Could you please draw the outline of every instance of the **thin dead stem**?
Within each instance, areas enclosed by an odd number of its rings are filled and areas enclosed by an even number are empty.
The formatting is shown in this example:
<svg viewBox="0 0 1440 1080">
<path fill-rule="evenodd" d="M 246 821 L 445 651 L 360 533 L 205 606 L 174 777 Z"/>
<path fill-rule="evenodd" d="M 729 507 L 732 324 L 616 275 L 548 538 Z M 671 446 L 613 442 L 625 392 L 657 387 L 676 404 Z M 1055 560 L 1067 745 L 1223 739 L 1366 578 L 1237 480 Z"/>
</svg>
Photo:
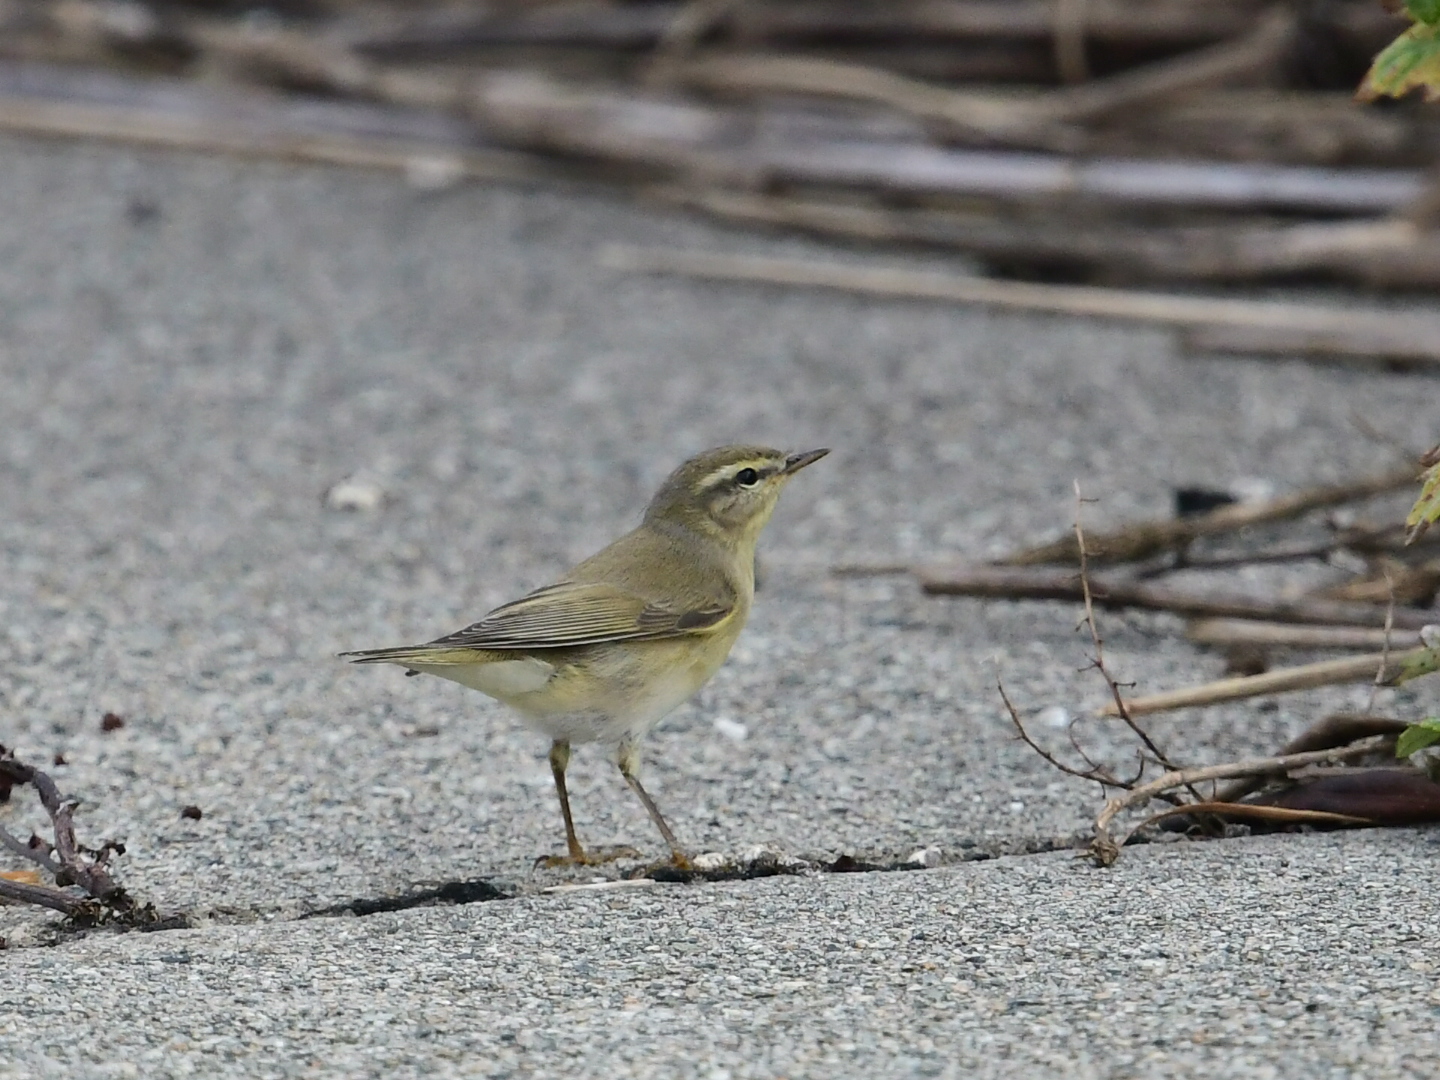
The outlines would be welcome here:
<svg viewBox="0 0 1440 1080">
<path fill-rule="evenodd" d="M 123 854 L 123 846 L 107 841 L 97 849 L 84 848 L 76 839 L 73 818 L 77 800 L 62 796 L 52 778 L 41 770 L 18 761 L 7 749 L 0 745 L 0 772 L 11 786 L 32 785 L 52 823 L 53 845 L 36 838 L 27 844 L 0 827 L 0 844 L 50 873 L 60 888 L 51 888 L 0 879 L 0 897 L 50 908 L 75 919 L 94 921 L 114 916 L 136 925 L 154 921 L 156 916 L 153 907 L 136 903 L 113 878 L 106 867 L 111 854 Z M 83 898 L 63 891 L 66 886 L 78 886 L 86 894 Z"/>
<path fill-rule="evenodd" d="M 1288 823 L 1362 826 L 1375 824 L 1371 819 L 1348 814 L 1226 801 L 1216 799 L 1199 803 L 1188 803 L 1171 807 L 1150 816 L 1135 826 L 1137 831 L 1174 816 L 1205 813 L 1256 820 Z"/>
<path fill-rule="evenodd" d="M 1096 622 L 1088 569 L 1088 558 L 1082 523 L 1082 510 L 1084 501 L 1078 480 L 1074 484 L 1076 502 L 1075 533 L 1086 622 L 1090 633 L 1094 651 L 1092 666 L 1100 673 L 1111 693 L 1117 714 L 1138 738 L 1160 766 L 1169 772 L 1175 772 L 1178 768 L 1130 714 L 1118 683 L 1109 672 L 1104 659 L 1103 641 Z M 1190 793 L 1198 801 L 1202 796 L 1192 788 Z M 1138 780 L 1143 776 L 1143 758 Z"/>
<path fill-rule="evenodd" d="M 1090 768 L 1084 770 L 1078 769 L 1060 760 L 1036 742 L 1028 732 L 1016 708 L 1009 697 L 1001 681 L 997 676 L 997 688 L 1008 714 L 1022 741 L 1054 768 L 1068 775 L 1100 784 L 1103 790 L 1111 787 L 1127 790 L 1133 788 L 1135 781 L 1123 781 L 1114 776 L 1109 770 L 1092 761 L 1083 751 L 1076 747 Z"/>
<path fill-rule="evenodd" d="M 1387 587 L 1388 596 L 1384 629 L 1384 638 L 1381 657 L 1367 700 L 1364 712 L 1369 713 L 1373 712 L 1379 689 L 1384 685 L 1392 643 L 1392 636 L 1396 598 L 1394 582 L 1390 569 L 1386 567 L 1383 572 Z"/>
<path fill-rule="evenodd" d="M 1133 828 L 1115 839 L 1108 828 L 1115 817 L 1126 809 L 1141 806 L 1157 795 L 1181 787 L 1193 790 L 1193 784 L 1213 780 L 1282 775 L 1291 770 L 1311 765 L 1335 764 L 1364 757 L 1377 751 L 1388 739 L 1381 738 L 1345 747 L 1173 771 L 1109 800 L 1097 817 L 1094 828 L 1095 834 L 1088 852 L 1098 865 L 1109 866 L 1117 859 L 1120 850 L 1134 833 Z"/>
</svg>

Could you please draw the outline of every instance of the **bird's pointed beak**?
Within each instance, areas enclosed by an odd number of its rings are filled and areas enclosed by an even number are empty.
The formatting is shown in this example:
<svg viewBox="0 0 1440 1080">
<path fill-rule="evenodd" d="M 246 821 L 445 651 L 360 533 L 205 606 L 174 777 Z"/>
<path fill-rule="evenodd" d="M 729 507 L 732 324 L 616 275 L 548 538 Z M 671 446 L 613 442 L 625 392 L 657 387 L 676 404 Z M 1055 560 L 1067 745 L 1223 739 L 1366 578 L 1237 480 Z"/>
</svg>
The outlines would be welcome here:
<svg viewBox="0 0 1440 1080">
<path fill-rule="evenodd" d="M 823 448 L 809 451 L 793 453 L 787 457 L 783 471 L 784 475 L 792 475 L 802 469 L 827 455 L 831 451 L 827 448 Z"/>
</svg>

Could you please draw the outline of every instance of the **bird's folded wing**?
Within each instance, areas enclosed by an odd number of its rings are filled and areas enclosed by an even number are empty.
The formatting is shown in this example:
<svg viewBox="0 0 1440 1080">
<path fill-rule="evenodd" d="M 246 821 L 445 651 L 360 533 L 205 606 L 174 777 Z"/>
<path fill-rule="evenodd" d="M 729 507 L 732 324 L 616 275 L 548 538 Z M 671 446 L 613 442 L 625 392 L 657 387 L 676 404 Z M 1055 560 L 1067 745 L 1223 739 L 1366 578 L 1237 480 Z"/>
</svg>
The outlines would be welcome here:
<svg viewBox="0 0 1440 1080">
<path fill-rule="evenodd" d="M 722 622 L 733 611 L 734 603 L 716 598 L 669 606 L 648 600 L 617 586 L 598 583 L 563 582 L 539 590 L 491 612 L 484 619 L 460 631 L 429 643 L 430 647 L 470 649 L 534 649 L 571 647 L 619 641 L 665 638 L 703 632 Z"/>
</svg>

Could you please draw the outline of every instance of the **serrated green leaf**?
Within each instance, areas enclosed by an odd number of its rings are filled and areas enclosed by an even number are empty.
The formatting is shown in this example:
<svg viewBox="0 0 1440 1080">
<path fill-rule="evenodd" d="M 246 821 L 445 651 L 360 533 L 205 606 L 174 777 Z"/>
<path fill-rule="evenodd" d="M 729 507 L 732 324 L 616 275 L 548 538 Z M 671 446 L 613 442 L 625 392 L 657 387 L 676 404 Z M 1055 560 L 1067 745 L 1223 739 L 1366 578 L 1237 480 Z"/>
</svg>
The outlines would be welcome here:
<svg viewBox="0 0 1440 1080">
<path fill-rule="evenodd" d="M 1397 739 L 1396 750 L 1397 758 L 1407 758 L 1416 752 L 1440 741 L 1440 718 L 1431 717 L 1421 721 L 1406 728 Z"/>
<path fill-rule="evenodd" d="M 1419 23 L 1433 25 L 1440 22 L 1440 0 L 1406 0 L 1405 7 L 1409 15 Z"/>
<path fill-rule="evenodd" d="M 1427 469 L 1422 478 L 1422 490 L 1420 496 L 1407 516 L 1407 543 L 1413 540 L 1426 530 L 1430 524 L 1440 520 L 1440 462 Z"/>
<path fill-rule="evenodd" d="M 1440 24 L 1432 25 L 1417 22 L 1377 55 L 1355 96 L 1364 102 L 1382 96 L 1401 97 L 1415 89 L 1423 89 L 1427 100 L 1440 99 Z"/>
</svg>

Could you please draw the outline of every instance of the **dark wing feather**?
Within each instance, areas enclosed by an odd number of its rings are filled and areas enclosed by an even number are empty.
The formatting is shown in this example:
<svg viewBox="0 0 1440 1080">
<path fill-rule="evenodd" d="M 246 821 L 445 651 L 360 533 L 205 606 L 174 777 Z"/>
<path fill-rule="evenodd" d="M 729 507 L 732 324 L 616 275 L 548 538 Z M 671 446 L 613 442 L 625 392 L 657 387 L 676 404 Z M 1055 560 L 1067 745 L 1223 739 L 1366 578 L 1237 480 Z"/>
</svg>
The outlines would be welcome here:
<svg viewBox="0 0 1440 1080">
<path fill-rule="evenodd" d="M 532 649 L 572 647 L 618 641 L 656 639 L 701 632 L 722 622 L 733 610 L 733 605 L 716 601 L 680 611 L 648 600 L 616 586 L 600 583 L 563 582 L 539 590 L 493 611 L 475 624 L 427 644 L 434 647 L 480 649 Z"/>
</svg>

